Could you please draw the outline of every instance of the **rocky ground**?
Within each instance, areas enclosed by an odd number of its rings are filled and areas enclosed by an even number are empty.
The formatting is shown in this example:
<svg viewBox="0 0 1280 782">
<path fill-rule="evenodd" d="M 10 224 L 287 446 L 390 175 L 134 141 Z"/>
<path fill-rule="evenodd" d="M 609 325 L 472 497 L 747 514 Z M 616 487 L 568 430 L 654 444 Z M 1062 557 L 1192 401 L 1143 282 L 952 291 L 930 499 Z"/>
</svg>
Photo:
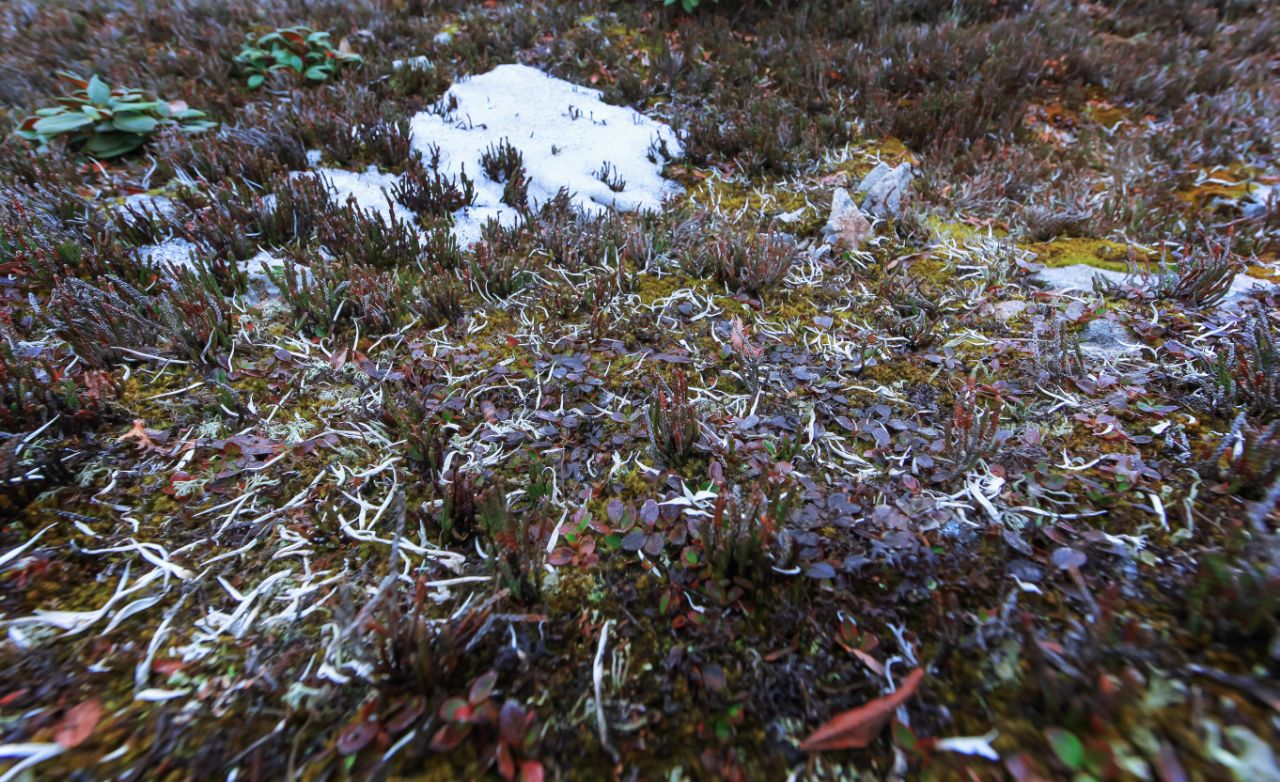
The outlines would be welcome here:
<svg viewBox="0 0 1280 782">
<path fill-rule="evenodd" d="M 806 2 L 663 4 L 656 2 L 97 2 L 62 0 L 0 7 L 0 599 L 0 780 L 731 779 L 1280 780 L 1280 540 L 1280 162 L 1280 12 L 1266 2 Z"/>
</svg>

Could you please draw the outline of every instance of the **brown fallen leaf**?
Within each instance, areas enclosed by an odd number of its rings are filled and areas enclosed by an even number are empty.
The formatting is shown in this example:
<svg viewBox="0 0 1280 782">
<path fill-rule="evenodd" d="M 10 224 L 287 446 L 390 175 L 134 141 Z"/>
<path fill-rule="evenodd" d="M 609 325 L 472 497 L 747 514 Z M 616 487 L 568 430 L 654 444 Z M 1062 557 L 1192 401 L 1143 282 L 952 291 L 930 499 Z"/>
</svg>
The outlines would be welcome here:
<svg viewBox="0 0 1280 782">
<path fill-rule="evenodd" d="M 131 441 L 140 449 L 147 450 L 164 451 L 157 442 L 156 438 L 160 433 L 146 428 L 142 419 L 134 419 L 130 430 L 117 438 L 117 442 Z"/>
<path fill-rule="evenodd" d="M 895 692 L 871 701 L 857 708 L 841 713 L 820 727 L 800 745 L 800 749 L 807 752 L 863 748 L 877 737 L 896 709 L 912 696 L 924 676 L 923 668 L 917 668 L 905 677 Z"/>
<path fill-rule="evenodd" d="M 55 742 L 66 750 L 79 745 L 89 738 L 102 716 L 103 708 L 97 699 L 90 699 L 70 709 L 64 717 L 55 734 Z"/>
</svg>

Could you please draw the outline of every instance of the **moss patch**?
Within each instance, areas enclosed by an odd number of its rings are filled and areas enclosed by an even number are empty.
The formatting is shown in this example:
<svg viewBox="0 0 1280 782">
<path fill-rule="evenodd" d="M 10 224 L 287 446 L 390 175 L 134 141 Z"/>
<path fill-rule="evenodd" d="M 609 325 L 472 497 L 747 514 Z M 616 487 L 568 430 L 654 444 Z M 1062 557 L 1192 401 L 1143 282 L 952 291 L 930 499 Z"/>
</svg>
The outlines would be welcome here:
<svg viewBox="0 0 1280 782">
<path fill-rule="evenodd" d="M 1035 253 L 1037 261 L 1053 268 L 1083 264 L 1102 269 L 1121 272 L 1128 271 L 1131 254 L 1133 262 L 1143 262 L 1147 256 L 1131 246 L 1104 239 L 1078 238 L 1060 238 L 1052 241 L 1024 245 L 1024 249 Z"/>
</svg>

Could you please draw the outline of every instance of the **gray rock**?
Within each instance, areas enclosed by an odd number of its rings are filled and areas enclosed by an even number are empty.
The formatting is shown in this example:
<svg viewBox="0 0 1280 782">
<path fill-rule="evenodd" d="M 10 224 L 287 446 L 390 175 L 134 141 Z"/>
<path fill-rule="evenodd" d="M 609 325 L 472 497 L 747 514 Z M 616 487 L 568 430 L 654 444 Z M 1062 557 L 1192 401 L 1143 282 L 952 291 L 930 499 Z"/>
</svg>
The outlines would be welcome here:
<svg viewBox="0 0 1280 782">
<path fill-rule="evenodd" d="M 1080 347 L 1084 354 L 1100 358 L 1112 358 L 1139 351 L 1142 347 L 1136 337 L 1125 327 L 1111 320 L 1100 318 L 1089 322 L 1081 333 Z"/>
<path fill-rule="evenodd" d="M 1101 269 L 1085 264 L 1075 264 L 1061 267 L 1048 267 L 1035 273 L 1032 278 L 1043 284 L 1050 290 L 1057 293 L 1071 293 L 1092 292 L 1094 288 L 1093 280 L 1099 276 L 1108 282 L 1138 288 L 1146 288 L 1154 284 L 1148 275 L 1133 275 L 1106 269 Z M 1222 308 L 1235 309 L 1255 289 L 1275 290 L 1278 286 L 1268 281 L 1241 273 L 1236 275 L 1232 282 L 1227 295 L 1217 306 Z"/>
<path fill-rule="evenodd" d="M 913 167 L 907 162 L 892 168 L 882 162 L 863 178 L 858 188 L 858 192 L 865 195 L 862 205 L 862 211 L 875 217 L 884 218 L 893 218 L 900 214 L 903 195 L 908 191 L 913 175 Z"/>
<path fill-rule="evenodd" d="M 866 195 L 885 174 L 889 173 L 893 169 L 887 164 L 881 161 L 867 174 L 863 178 L 858 186 L 857 191 L 859 195 Z"/>
<path fill-rule="evenodd" d="M 865 216 L 844 188 L 837 188 L 833 194 L 830 216 L 823 230 L 824 243 L 857 251 L 871 236 L 871 227 Z"/>
<path fill-rule="evenodd" d="M 1018 300 L 1010 300 L 1008 301 L 1003 301 L 988 305 L 984 307 L 983 312 L 992 316 L 1003 323 L 1014 318 L 1026 310 L 1029 306 L 1027 302 Z"/>
<path fill-rule="evenodd" d="M 1094 279 L 1098 276 L 1111 283 L 1120 283 L 1130 276 L 1124 273 L 1106 269 L 1101 269 L 1085 264 L 1074 264 L 1060 267 L 1048 267 L 1035 273 L 1034 279 L 1046 285 L 1049 289 L 1057 292 L 1080 291 L 1092 291 L 1094 287 Z"/>
</svg>

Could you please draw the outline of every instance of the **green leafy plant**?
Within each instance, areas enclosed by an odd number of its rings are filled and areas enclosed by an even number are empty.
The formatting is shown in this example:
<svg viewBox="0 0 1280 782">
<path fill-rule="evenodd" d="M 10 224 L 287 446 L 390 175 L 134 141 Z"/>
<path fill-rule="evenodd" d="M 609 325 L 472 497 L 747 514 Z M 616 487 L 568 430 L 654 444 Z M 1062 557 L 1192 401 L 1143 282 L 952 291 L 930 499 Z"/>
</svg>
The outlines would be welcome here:
<svg viewBox="0 0 1280 782">
<path fill-rule="evenodd" d="M 695 11 L 701 3 L 701 0 L 663 0 L 663 5 L 669 7 L 674 5 L 678 2 L 684 12 L 691 13 Z M 713 0 L 713 2 L 718 2 L 718 0 Z"/>
<path fill-rule="evenodd" d="M 336 48 L 330 43 L 328 31 L 314 31 L 305 26 L 294 26 L 276 30 L 246 42 L 234 59 L 247 76 L 247 86 L 254 90 L 264 83 L 269 74 L 283 70 L 299 74 L 309 81 L 322 82 L 335 75 L 341 65 L 362 63 L 362 58 L 341 44 Z"/>
<path fill-rule="evenodd" d="M 96 74 L 85 80 L 71 72 L 59 72 L 59 76 L 76 88 L 67 96 L 58 99 L 58 105 L 37 110 L 36 114 L 24 120 L 15 134 L 19 137 L 45 146 L 56 137 L 67 137 L 67 143 L 97 158 L 111 158 L 121 156 L 141 146 L 163 129 L 172 127 L 183 133 L 197 133 L 214 127 L 217 123 L 204 119 L 205 113 L 187 107 L 183 101 L 147 100 L 139 89 L 112 88 Z"/>
</svg>

